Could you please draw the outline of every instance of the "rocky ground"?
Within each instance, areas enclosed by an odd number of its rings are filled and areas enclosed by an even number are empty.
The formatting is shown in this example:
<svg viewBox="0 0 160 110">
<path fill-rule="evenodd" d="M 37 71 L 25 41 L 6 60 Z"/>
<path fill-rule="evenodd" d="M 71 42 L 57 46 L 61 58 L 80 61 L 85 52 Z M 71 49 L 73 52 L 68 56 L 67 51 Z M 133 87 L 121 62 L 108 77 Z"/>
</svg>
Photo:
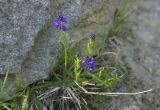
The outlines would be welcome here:
<svg viewBox="0 0 160 110">
<path fill-rule="evenodd" d="M 131 29 L 133 34 L 131 35 L 129 34 L 125 36 L 124 37 L 121 41 L 122 46 L 122 50 L 121 53 L 130 70 L 128 74 L 126 74 L 123 78 L 123 83 L 116 92 L 117 91 L 124 92 L 135 92 L 144 90 L 152 88 L 154 89 L 153 91 L 148 93 L 132 96 L 123 96 L 113 97 L 109 99 L 111 100 L 107 100 L 107 110 L 160 110 L 160 56 L 160 20 L 159 22 L 160 14 L 160 0 L 138 0 L 135 4 L 134 6 L 134 10 L 130 17 Z M 104 107 L 104 110 L 106 110 L 106 107 Z"/>
<path fill-rule="evenodd" d="M 67 0 L 59 0 L 59 4 L 63 6 L 60 8 L 56 1 L 51 4 L 49 0 L 41 1 L 37 2 L 36 0 L 30 1 L 32 0 L 24 1 L 26 0 L 2 1 L 0 0 L 0 60 L 0 74 L 3 74 L 3 70 L 7 70 L 8 66 L 13 68 L 12 72 L 21 72 L 24 76 L 24 82 L 29 84 L 45 77 L 48 70 L 50 66 L 51 60 L 55 54 L 55 48 L 57 48 L 58 35 L 53 29 L 52 18 L 60 11 L 64 12 L 69 17 L 71 26 L 69 34 L 77 37 L 72 40 L 76 40 L 82 36 L 86 36 L 91 31 L 88 29 L 94 30 L 98 30 L 95 32 L 101 33 L 102 29 L 108 29 L 112 23 L 114 12 L 120 0 L 90 0 L 93 2 L 89 2 L 82 0 L 77 1 Z M 112 91 L 117 92 L 136 92 L 145 90 L 153 88 L 153 91 L 148 93 L 132 96 L 125 96 L 111 97 L 107 98 L 107 102 L 103 101 L 104 105 L 102 110 L 160 110 L 160 42 L 160 20 L 159 22 L 160 14 L 160 0 L 138 0 L 134 5 L 134 10 L 130 17 L 130 22 L 131 26 L 132 34 L 128 34 L 119 40 L 122 46 L 121 53 L 123 60 L 127 65 L 129 71 L 122 79 L 117 88 Z"/>
</svg>

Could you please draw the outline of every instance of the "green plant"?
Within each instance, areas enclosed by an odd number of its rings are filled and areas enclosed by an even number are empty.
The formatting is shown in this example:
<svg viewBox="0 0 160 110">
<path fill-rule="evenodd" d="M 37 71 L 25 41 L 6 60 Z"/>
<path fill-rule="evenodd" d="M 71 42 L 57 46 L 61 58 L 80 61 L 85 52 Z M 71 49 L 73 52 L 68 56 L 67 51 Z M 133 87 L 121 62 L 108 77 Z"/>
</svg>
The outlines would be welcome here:
<svg viewBox="0 0 160 110">
<path fill-rule="evenodd" d="M 16 78 L 14 82 L 12 82 L 12 84 L 7 85 L 7 81 L 9 73 L 9 70 L 7 70 L 6 74 L 3 80 L 3 81 L 0 82 L 1 89 L 0 90 L 0 110 L 27 110 L 28 106 L 28 99 L 29 93 L 28 89 L 26 89 L 17 93 L 12 96 L 11 96 L 9 101 L 6 101 L 4 100 L 6 95 L 7 95 L 15 83 L 16 86 L 17 84 L 17 86 L 22 88 L 23 87 L 24 89 L 24 85 L 21 83 L 19 78 L 21 78 L 17 76 L 19 75 L 16 75 Z"/>
<path fill-rule="evenodd" d="M 104 65 L 100 59 L 99 64 L 96 62 L 101 58 L 109 53 L 104 50 L 103 46 L 99 49 L 95 48 L 96 44 L 96 35 L 92 33 L 90 37 L 88 37 L 88 41 L 86 45 L 86 50 L 83 54 L 76 50 L 76 46 L 74 42 L 70 42 L 66 37 L 67 33 L 67 18 L 61 15 L 57 17 L 54 21 L 54 25 L 56 29 L 60 30 L 61 36 L 61 43 L 60 47 L 58 51 L 57 59 L 57 63 L 54 67 L 50 72 L 50 76 L 48 79 L 40 81 L 29 86 L 30 87 L 25 87 L 21 82 L 19 74 L 16 76 L 14 84 L 19 87 L 24 89 L 11 97 L 11 100 L 7 101 L 0 100 L 0 109 L 5 110 L 49 110 L 89 110 L 87 103 L 86 97 L 90 96 L 99 95 L 111 96 L 124 95 L 134 95 L 151 91 L 151 90 L 144 91 L 136 93 L 107 93 L 108 88 L 112 86 L 118 82 L 121 77 L 121 74 L 114 70 L 116 68 L 109 65 Z M 5 87 L 9 72 L 7 71 L 6 75 L 1 83 L 0 96 L 4 95 L 8 89 Z M 96 49 L 96 53 L 95 50 Z"/>
<path fill-rule="evenodd" d="M 109 35 L 107 36 L 124 36 L 126 32 L 129 32 L 128 28 L 129 26 L 129 15 L 130 15 L 132 11 L 132 7 L 134 3 L 136 0 L 135 1 L 129 0 L 123 0 L 123 1 L 117 9 L 114 16 L 113 25 L 111 29 L 109 31 Z"/>
<path fill-rule="evenodd" d="M 66 30 L 63 30 L 63 25 L 67 26 L 66 25 L 67 21 L 67 18 L 63 16 L 58 16 L 54 22 L 55 27 L 60 30 L 61 34 L 61 46 L 59 51 L 59 55 L 57 57 L 58 60 L 57 65 L 50 73 L 51 73 L 51 77 L 49 80 L 45 80 L 32 86 L 31 88 L 35 91 L 39 91 L 39 92 L 35 99 L 38 105 L 34 104 L 32 105 L 37 108 L 39 104 L 40 106 L 38 107 L 49 109 L 63 110 L 66 108 L 69 110 L 71 108 L 79 110 L 84 109 L 88 109 L 85 99 L 82 95 L 86 93 L 82 90 L 86 90 L 88 87 L 91 91 L 93 88 L 97 88 L 99 92 L 100 91 L 105 91 L 105 89 L 111 86 L 119 80 L 119 75 L 115 73 L 116 74 L 110 74 L 110 70 L 102 65 L 100 65 L 96 66 L 96 63 L 94 59 L 98 58 L 102 54 L 99 54 L 103 52 L 99 52 L 98 56 L 94 57 L 93 54 L 94 54 L 95 40 L 96 35 L 93 32 L 91 35 L 88 39 L 88 42 L 86 46 L 86 53 L 85 51 L 86 56 L 82 56 L 82 54 L 77 51 L 75 46 L 73 42 L 69 42 L 66 38 Z M 51 100 L 50 104 L 47 104 L 47 100 Z M 95 92 L 97 91 L 93 91 L 91 92 Z"/>
</svg>

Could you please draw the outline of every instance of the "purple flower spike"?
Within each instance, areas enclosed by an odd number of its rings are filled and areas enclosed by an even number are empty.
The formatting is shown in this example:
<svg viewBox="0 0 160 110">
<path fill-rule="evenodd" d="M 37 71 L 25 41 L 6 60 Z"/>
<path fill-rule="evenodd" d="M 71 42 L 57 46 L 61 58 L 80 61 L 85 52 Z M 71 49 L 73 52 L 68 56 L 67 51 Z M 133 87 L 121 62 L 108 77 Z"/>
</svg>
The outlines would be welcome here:
<svg viewBox="0 0 160 110">
<path fill-rule="evenodd" d="M 93 57 L 86 57 L 82 60 L 81 64 L 82 62 L 82 66 L 83 70 L 90 71 L 88 72 L 93 73 L 95 68 L 95 64 L 94 59 Z"/>
<path fill-rule="evenodd" d="M 56 19 L 54 21 L 54 27 L 57 29 L 59 29 L 59 21 L 60 20 Z"/>
<path fill-rule="evenodd" d="M 59 18 L 59 20 L 65 23 L 67 23 L 68 22 L 67 17 L 66 17 L 62 15 L 60 15 Z"/>
<path fill-rule="evenodd" d="M 59 16 L 54 19 L 54 27 L 57 29 L 64 30 L 62 31 L 67 31 L 68 30 L 67 23 L 68 22 L 67 17 L 66 17 L 62 15 Z"/>
<path fill-rule="evenodd" d="M 96 34 L 95 33 L 91 33 L 90 35 L 90 39 L 93 40 L 95 40 L 96 36 Z"/>
<path fill-rule="evenodd" d="M 93 67 L 92 69 L 91 67 L 89 70 L 90 73 L 93 73 L 94 71 Z"/>
<path fill-rule="evenodd" d="M 67 31 L 68 29 L 69 28 L 65 25 L 63 25 L 62 28 L 63 31 Z"/>
</svg>

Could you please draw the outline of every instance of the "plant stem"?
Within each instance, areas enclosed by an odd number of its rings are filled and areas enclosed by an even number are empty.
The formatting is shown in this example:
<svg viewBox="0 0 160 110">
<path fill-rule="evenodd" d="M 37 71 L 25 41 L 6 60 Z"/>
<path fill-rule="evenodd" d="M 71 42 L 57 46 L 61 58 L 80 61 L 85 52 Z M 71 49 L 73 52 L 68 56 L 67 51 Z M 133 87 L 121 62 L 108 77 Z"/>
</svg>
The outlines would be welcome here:
<svg viewBox="0 0 160 110">
<path fill-rule="evenodd" d="M 65 57 L 64 55 L 65 59 L 64 57 L 65 63 L 65 72 L 67 68 L 67 47 L 66 43 L 65 39 L 66 41 L 65 36 L 66 36 L 65 32 L 61 32 L 61 40 L 62 44 L 64 47 L 64 51 Z"/>
<path fill-rule="evenodd" d="M 75 83 L 78 87 L 84 91 L 84 93 L 94 95 L 100 95 L 113 96 L 126 95 L 136 95 L 145 93 L 153 91 L 153 89 L 151 89 L 139 92 L 129 93 L 119 93 L 105 92 L 89 92 L 78 84 L 76 81 Z"/>
<path fill-rule="evenodd" d="M 67 49 L 65 47 L 65 71 L 67 68 Z"/>
<path fill-rule="evenodd" d="M 87 45 L 87 50 L 88 56 L 92 56 L 93 55 L 93 51 L 94 43 L 90 38 Z"/>
</svg>

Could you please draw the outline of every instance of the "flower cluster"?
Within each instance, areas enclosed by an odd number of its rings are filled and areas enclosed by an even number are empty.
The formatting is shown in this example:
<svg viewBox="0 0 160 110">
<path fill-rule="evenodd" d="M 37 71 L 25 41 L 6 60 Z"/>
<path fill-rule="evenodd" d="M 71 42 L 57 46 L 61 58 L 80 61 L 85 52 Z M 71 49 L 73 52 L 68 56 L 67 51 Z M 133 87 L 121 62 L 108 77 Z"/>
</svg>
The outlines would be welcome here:
<svg viewBox="0 0 160 110">
<path fill-rule="evenodd" d="M 59 29 L 63 31 L 67 31 L 68 28 L 67 25 L 68 22 L 67 17 L 63 16 L 64 15 L 60 15 L 54 19 L 54 27 L 57 29 Z M 95 62 L 93 57 L 89 56 L 87 57 L 85 57 L 82 61 L 81 63 L 82 65 L 83 70 L 85 70 L 91 73 L 93 73 L 95 69 Z M 94 41 L 96 37 L 95 33 L 91 33 L 89 37 L 90 37 L 90 39 Z"/>
<path fill-rule="evenodd" d="M 91 33 L 90 35 L 90 39 L 93 40 L 95 40 L 96 36 L 96 34 L 95 33 Z"/>
<path fill-rule="evenodd" d="M 93 73 L 95 68 L 95 62 L 93 57 L 85 57 L 82 61 L 82 68 L 85 70 L 90 71 L 88 72 Z"/>
<path fill-rule="evenodd" d="M 67 28 L 67 23 L 68 21 L 66 17 L 62 15 L 59 16 L 54 19 L 54 26 L 56 29 L 60 29 L 64 31 L 67 31 L 68 27 Z"/>
</svg>

